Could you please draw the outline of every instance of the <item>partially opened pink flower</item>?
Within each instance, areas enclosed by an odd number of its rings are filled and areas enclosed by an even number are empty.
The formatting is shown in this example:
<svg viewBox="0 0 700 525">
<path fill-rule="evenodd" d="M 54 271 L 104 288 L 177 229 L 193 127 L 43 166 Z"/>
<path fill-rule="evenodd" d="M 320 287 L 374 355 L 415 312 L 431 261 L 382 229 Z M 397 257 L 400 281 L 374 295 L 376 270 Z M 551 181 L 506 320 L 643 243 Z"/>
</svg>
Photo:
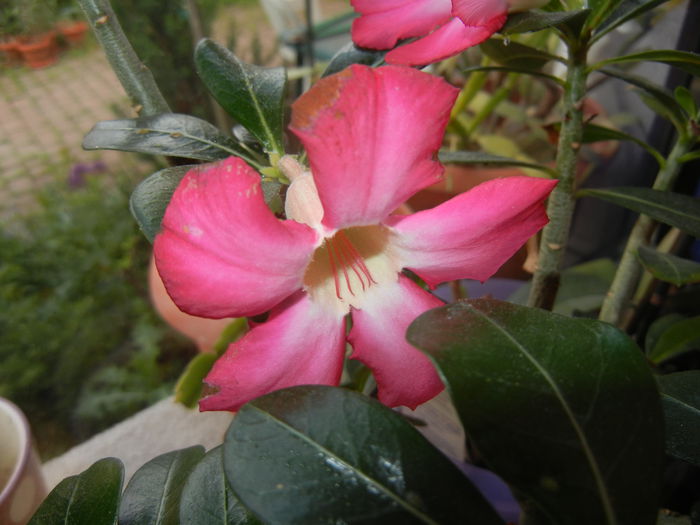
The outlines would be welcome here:
<svg viewBox="0 0 700 525">
<path fill-rule="evenodd" d="M 166 210 L 161 231 L 154 242 L 157 267 L 172 298 L 185 312 L 204 317 L 233 317 L 257 315 L 270 310 L 269 320 L 255 326 L 219 359 L 205 381 L 219 390 L 200 401 L 201 410 L 238 409 L 243 403 L 272 390 L 300 384 L 339 384 L 347 340 L 353 346 L 352 356 L 373 369 L 382 403 L 415 407 L 439 393 L 444 388 L 428 358 L 405 341 L 405 329 L 416 316 L 443 303 L 401 274 L 402 268 L 410 269 L 432 286 L 447 280 L 466 278 L 485 280 L 547 221 L 542 204 L 555 182 L 521 176 L 488 182 L 433 209 L 409 215 L 392 215 L 392 211 L 417 191 L 439 180 L 444 169 L 435 159 L 457 90 L 436 77 L 408 68 L 355 66 L 322 80 L 293 105 L 291 130 L 300 138 L 308 154 L 312 171 L 306 172 L 289 156 L 280 165 L 292 179 L 286 198 L 286 220 L 277 219 L 264 203 L 258 174 L 240 159 L 232 158 L 185 175 Z M 352 315 L 352 328 L 346 336 L 346 314 Z"/>
<path fill-rule="evenodd" d="M 352 23 L 352 39 L 358 46 L 374 49 L 392 49 L 400 39 L 423 37 L 392 50 L 386 56 L 386 63 L 404 65 L 424 65 L 444 59 L 483 42 L 504 25 L 509 10 L 526 9 L 544 4 L 546 0 L 351 0 L 351 4 L 361 16 Z"/>
</svg>

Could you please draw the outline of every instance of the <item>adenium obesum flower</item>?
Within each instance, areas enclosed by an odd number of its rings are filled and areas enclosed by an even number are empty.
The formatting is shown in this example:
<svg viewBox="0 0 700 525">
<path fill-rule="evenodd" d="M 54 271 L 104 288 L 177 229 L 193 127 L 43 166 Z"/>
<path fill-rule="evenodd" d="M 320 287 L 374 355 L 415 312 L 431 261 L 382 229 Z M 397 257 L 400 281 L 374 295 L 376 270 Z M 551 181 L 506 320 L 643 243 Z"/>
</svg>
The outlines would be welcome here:
<svg viewBox="0 0 700 525">
<path fill-rule="evenodd" d="M 428 358 L 405 341 L 405 331 L 413 318 L 443 303 L 400 272 L 407 267 L 431 286 L 456 278 L 486 279 L 547 221 L 542 203 L 555 183 L 544 179 L 517 177 L 489 181 L 433 209 L 408 215 L 391 214 L 411 195 L 440 179 L 444 168 L 435 159 L 457 90 L 441 79 L 412 69 L 390 66 L 374 69 L 358 65 L 321 80 L 293 105 L 291 128 L 305 146 L 312 171 L 306 171 L 291 157 L 284 157 L 279 165 L 292 180 L 286 199 L 286 220 L 277 219 L 264 203 L 258 174 L 238 157 L 188 172 L 173 195 L 155 243 L 156 264 L 169 293 L 181 309 L 193 315 L 216 318 L 250 316 L 270 311 L 269 319 L 255 326 L 220 358 L 204 381 L 219 390 L 200 401 L 201 410 L 235 410 L 248 401 L 272 390 L 300 384 L 339 384 L 347 341 L 353 346 L 352 356 L 373 369 L 381 402 L 391 406 L 404 405 L 413 408 L 437 395 L 444 387 Z M 346 336 L 346 315 L 352 316 L 352 327 Z"/>
<path fill-rule="evenodd" d="M 352 37 L 357 46 L 374 49 L 392 49 L 400 39 L 422 37 L 415 41 L 394 49 L 387 54 L 385 59 L 387 63 L 402 65 L 424 65 L 444 59 L 483 42 L 503 26 L 509 12 L 528 9 L 543 5 L 550 0 L 351 0 L 351 4 L 361 16 L 354 21 L 352 27 Z"/>
</svg>

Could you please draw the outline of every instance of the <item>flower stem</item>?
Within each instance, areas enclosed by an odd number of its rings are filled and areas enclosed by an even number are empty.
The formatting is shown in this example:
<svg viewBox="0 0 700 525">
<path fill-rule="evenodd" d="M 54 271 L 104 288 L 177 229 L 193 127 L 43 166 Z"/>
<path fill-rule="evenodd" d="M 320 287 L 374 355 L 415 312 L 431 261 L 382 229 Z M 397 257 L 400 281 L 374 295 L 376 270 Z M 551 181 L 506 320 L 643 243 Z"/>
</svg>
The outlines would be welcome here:
<svg viewBox="0 0 700 525">
<path fill-rule="evenodd" d="M 77 0 L 86 16 L 112 67 L 130 99 L 138 114 L 144 116 L 151 116 L 171 111 L 156 83 L 151 72 L 139 59 L 124 33 L 112 8 L 109 0 Z"/>
<path fill-rule="evenodd" d="M 648 242 L 654 230 L 656 222 L 648 216 L 641 214 L 637 220 L 630 234 L 612 284 L 604 301 L 599 316 L 600 320 L 619 326 L 625 322 L 626 315 L 631 304 L 631 300 L 637 288 L 643 273 L 642 267 L 636 256 L 639 247 Z M 678 159 L 691 150 L 694 141 L 686 137 L 679 137 L 669 155 L 667 160 L 658 173 L 652 189 L 667 191 L 673 186 L 682 164 Z"/>
<path fill-rule="evenodd" d="M 556 162 L 559 182 L 550 196 L 547 211 L 550 222 L 543 230 L 538 263 L 533 279 L 528 305 L 551 310 L 559 287 L 561 264 L 568 239 L 575 202 L 574 198 L 577 156 L 582 141 L 583 119 L 582 103 L 586 92 L 587 68 L 586 63 L 587 45 L 577 47 L 570 43 L 567 75 L 563 100 L 563 121 L 561 125 Z"/>
</svg>

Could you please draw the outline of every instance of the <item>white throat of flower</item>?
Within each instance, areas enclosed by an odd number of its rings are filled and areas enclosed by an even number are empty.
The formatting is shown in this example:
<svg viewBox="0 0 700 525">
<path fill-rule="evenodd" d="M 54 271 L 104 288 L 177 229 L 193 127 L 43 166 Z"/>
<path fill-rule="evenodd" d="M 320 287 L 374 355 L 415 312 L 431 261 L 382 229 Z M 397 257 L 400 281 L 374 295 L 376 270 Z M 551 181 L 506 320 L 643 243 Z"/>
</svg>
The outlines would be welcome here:
<svg viewBox="0 0 700 525">
<path fill-rule="evenodd" d="M 283 156 L 279 163 L 279 168 L 291 181 L 286 197 L 285 210 L 287 218 L 307 225 L 319 232 L 320 241 L 306 270 L 304 277 L 304 288 L 314 300 L 342 314 L 348 313 L 351 307 L 359 309 L 374 294 L 381 284 L 395 282 L 401 269 L 396 257 L 392 256 L 391 230 L 383 225 L 356 226 L 337 230 L 330 230 L 321 224 L 324 212 L 311 171 L 306 171 L 292 156 Z"/>
</svg>

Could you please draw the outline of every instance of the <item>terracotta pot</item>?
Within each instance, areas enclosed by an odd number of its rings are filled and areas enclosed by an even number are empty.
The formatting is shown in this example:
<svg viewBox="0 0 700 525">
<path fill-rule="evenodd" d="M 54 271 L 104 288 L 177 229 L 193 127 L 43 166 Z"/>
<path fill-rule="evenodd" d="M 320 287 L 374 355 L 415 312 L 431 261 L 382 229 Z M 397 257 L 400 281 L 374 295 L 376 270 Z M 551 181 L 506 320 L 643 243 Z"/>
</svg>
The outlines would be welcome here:
<svg viewBox="0 0 700 525">
<path fill-rule="evenodd" d="M 86 22 L 81 20 L 82 21 L 67 22 L 61 23 L 58 28 L 62 36 L 63 36 L 70 47 L 75 47 L 82 43 L 84 39 L 89 27 Z"/>
<path fill-rule="evenodd" d="M 34 69 L 46 67 L 57 62 L 58 58 L 58 49 L 55 38 L 55 31 L 35 36 L 19 43 L 18 48 L 25 62 L 25 64 Z"/>
<path fill-rule="evenodd" d="M 168 295 L 164 285 L 157 271 L 153 257 L 151 257 L 149 272 L 149 285 L 151 300 L 155 309 L 165 322 L 173 328 L 193 341 L 201 352 L 208 352 L 212 351 L 222 332 L 233 319 L 210 319 L 192 316 L 181 311 Z"/>
<path fill-rule="evenodd" d="M 11 65 L 19 64 L 21 62 L 22 58 L 21 54 L 18 48 L 18 41 L 13 37 L 12 37 L 0 42 L 0 50 L 4 55 L 4 60 L 6 64 Z"/>
</svg>

